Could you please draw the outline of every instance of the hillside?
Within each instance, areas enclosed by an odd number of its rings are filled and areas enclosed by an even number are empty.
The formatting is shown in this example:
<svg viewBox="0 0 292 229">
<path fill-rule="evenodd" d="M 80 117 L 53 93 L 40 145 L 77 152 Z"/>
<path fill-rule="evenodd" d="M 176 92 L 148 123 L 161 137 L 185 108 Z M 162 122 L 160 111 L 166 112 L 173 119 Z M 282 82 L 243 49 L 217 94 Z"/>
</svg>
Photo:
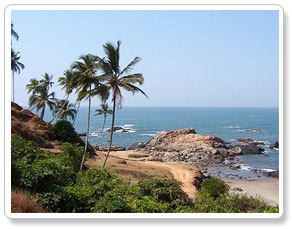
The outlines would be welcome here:
<svg viewBox="0 0 292 229">
<path fill-rule="evenodd" d="M 18 135 L 24 138 L 24 139 L 33 141 L 37 145 L 41 147 L 50 148 L 54 147 L 52 145 L 56 140 L 53 135 L 52 132 L 53 125 L 45 121 L 41 120 L 39 116 L 34 114 L 28 110 L 24 108 L 13 102 L 11 102 L 11 136 Z"/>
</svg>

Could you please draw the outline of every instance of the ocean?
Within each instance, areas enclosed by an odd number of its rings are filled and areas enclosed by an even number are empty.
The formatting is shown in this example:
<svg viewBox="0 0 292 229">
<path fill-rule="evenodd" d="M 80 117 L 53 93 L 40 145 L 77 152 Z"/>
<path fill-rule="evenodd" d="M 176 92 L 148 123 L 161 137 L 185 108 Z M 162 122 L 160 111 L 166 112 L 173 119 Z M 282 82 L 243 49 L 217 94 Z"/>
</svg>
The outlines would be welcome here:
<svg viewBox="0 0 292 229">
<path fill-rule="evenodd" d="M 192 107 L 124 107 L 121 109 L 117 109 L 116 113 L 115 126 L 129 128 L 130 132 L 115 132 L 113 136 L 113 145 L 128 147 L 132 144 L 138 142 L 147 142 L 158 133 L 168 130 L 175 130 L 185 128 L 194 128 L 198 134 L 207 135 L 215 135 L 227 142 L 234 143 L 236 138 L 250 138 L 256 141 L 261 141 L 266 145 L 260 146 L 265 149 L 265 155 L 244 155 L 237 157 L 238 161 L 241 165 L 242 172 L 254 169 L 263 169 L 267 171 L 279 170 L 279 151 L 276 149 L 270 149 L 269 145 L 274 142 L 279 140 L 279 108 L 238 108 Z M 91 110 L 90 131 L 89 142 L 93 145 L 95 145 L 100 134 L 103 122 L 103 116 L 94 116 L 95 106 Z M 87 107 L 80 107 L 80 109 L 74 127 L 77 132 L 81 133 L 86 131 L 87 114 Z M 100 145 L 108 144 L 110 133 L 104 132 L 100 140 Z M 111 124 L 111 116 L 108 116 L 106 122 L 105 129 L 109 128 Z M 263 132 L 254 132 L 244 131 L 247 129 L 261 129 Z M 48 111 L 45 116 L 45 120 L 50 120 L 51 115 Z"/>
</svg>

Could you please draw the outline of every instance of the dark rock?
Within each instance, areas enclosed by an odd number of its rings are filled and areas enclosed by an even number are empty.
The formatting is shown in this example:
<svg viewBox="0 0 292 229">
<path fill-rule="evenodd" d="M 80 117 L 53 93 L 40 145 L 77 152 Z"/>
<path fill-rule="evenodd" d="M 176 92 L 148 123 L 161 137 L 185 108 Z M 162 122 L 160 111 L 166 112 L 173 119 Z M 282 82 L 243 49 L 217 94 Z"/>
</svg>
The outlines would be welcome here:
<svg viewBox="0 0 292 229">
<path fill-rule="evenodd" d="M 124 159 L 123 161 L 119 161 L 118 164 L 127 164 L 127 163 Z"/>
<path fill-rule="evenodd" d="M 238 142 L 249 143 L 254 143 L 254 140 L 249 138 L 240 138 L 235 140 Z"/>
<path fill-rule="evenodd" d="M 79 136 L 86 136 L 86 132 L 81 132 L 83 133 L 78 133 Z"/>
<path fill-rule="evenodd" d="M 141 149 L 145 147 L 145 144 L 142 142 L 138 142 L 136 143 L 135 143 L 128 147 L 128 150 L 134 150 Z"/>
<path fill-rule="evenodd" d="M 113 132 L 115 132 L 121 130 L 123 132 L 128 132 L 131 130 L 129 128 L 117 127 L 113 127 Z M 109 129 L 107 129 L 106 132 L 111 132 L 111 128 Z"/>
<path fill-rule="evenodd" d="M 256 132 L 263 132 L 263 130 L 259 129 L 247 129 L 243 131 Z"/>
<path fill-rule="evenodd" d="M 235 155 L 252 154 L 262 154 L 264 150 L 264 149 L 261 148 L 256 146 L 250 145 L 238 145 L 230 149 L 230 151 L 229 156 L 231 152 L 232 153 Z"/>
<path fill-rule="evenodd" d="M 241 191 L 239 192 L 243 191 L 243 189 L 239 187 L 235 187 L 230 190 L 235 191 Z"/>
<path fill-rule="evenodd" d="M 279 142 L 277 141 L 271 144 L 270 145 L 269 147 L 270 149 L 279 148 Z"/>
<path fill-rule="evenodd" d="M 275 178 L 279 178 L 279 171 L 273 171 L 269 172 L 262 172 L 264 176 Z"/>
</svg>

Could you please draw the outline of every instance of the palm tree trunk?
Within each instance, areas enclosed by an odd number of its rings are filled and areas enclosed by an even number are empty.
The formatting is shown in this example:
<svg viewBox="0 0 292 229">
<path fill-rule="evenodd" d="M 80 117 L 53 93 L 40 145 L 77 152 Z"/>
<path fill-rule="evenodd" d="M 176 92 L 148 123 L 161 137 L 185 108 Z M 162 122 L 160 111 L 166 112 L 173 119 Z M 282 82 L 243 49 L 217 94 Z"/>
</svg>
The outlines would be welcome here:
<svg viewBox="0 0 292 229">
<path fill-rule="evenodd" d="M 57 112 L 53 117 L 51 121 L 49 123 L 53 122 L 57 116 L 58 114 Z M 64 104 L 60 110 L 59 112 L 63 110 L 66 104 L 65 102 Z M 68 101 L 69 97 L 69 95 L 68 93 L 66 101 Z M 68 103 L 69 105 L 69 102 Z"/>
<path fill-rule="evenodd" d="M 12 101 L 14 102 L 14 91 L 15 93 L 14 86 L 14 71 L 12 72 L 13 76 L 13 97 Z"/>
<path fill-rule="evenodd" d="M 80 106 L 80 102 L 79 100 L 78 105 L 77 112 L 73 122 L 72 124 L 74 127 L 74 124 L 78 114 Z"/>
<path fill-rule="evenodd" d="M 88 118 L 87 123 L 86 138 L 85 144 L 84 151 L 80 167 L 80 171 L 79 172 L 83 171 L 82 170 L 85 158 L 88 145 L 89 130 L 90 116 L 91 99 L 91 96 L 89 96 L 88 102 L 89 100 L 88 109 Z"/>
<path fill-rule="evenodd" d="M 107 160 L 111 149 L 112 144 L 112 140 L 114 128 L 115 112 L 116 96 L 114 91 L 113 103 L 113 107 L 112 120 L 111 129 L 110 140 L 110 144 L 106 155 L 105 160 L 103 164 L 102 169 L 105 167 L 106 163 Z"/>
<path fill-rule="evenodd" d="M 43 120 L 45 112 L 45 104 L 42 110 L 40 118 Z"/>
<path fill-rule="evenodd" d="M 98 146 L 103 133 L 104 128 L 106 119 L 106 115 L 105 114 L 104 119 L 103 126 L 101 132 L 101 136 L 99 136 L 96 146 L 97 147 Z"/>
</svg>

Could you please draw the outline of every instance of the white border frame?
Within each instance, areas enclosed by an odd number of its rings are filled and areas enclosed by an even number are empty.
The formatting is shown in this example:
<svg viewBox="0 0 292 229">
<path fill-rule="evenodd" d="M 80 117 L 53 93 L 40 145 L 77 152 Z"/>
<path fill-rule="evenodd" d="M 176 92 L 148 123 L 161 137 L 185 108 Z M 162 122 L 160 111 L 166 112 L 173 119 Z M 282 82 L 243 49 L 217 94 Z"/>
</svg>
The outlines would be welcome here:
<svg viewBox="0 0 292 229">
<path fill-rule="evenodd" d="M 103 4 L 97 5 L 78 5 L 35 5 L 10 5 L 5 8 L 5 76 L 9 76 L 11 72 L 10 60 L 11 36 L 10 32 L 11 28 L 11 11 L 14 10 L 278 10 L 279 14 L 279 146 L 279 213 L 11 213 L 11 131 L 11 77 L 5 77 L 5 126 L 4 134 L 5 138 L 5 158 L 4 162 L 5 172 L 5 213 L 7 217 L 12 218 L 280 218 L 283 214 L 283 166 L 283 93 L 283 21 L 284 9 L 278 5 L 208 5 L 172 4 L 168 5 L 160 4 L 155 5 L 151 4 L 129 5 L 125 4 L 121 5 L 118 4 L 114 5 Z"/>
</svg>

